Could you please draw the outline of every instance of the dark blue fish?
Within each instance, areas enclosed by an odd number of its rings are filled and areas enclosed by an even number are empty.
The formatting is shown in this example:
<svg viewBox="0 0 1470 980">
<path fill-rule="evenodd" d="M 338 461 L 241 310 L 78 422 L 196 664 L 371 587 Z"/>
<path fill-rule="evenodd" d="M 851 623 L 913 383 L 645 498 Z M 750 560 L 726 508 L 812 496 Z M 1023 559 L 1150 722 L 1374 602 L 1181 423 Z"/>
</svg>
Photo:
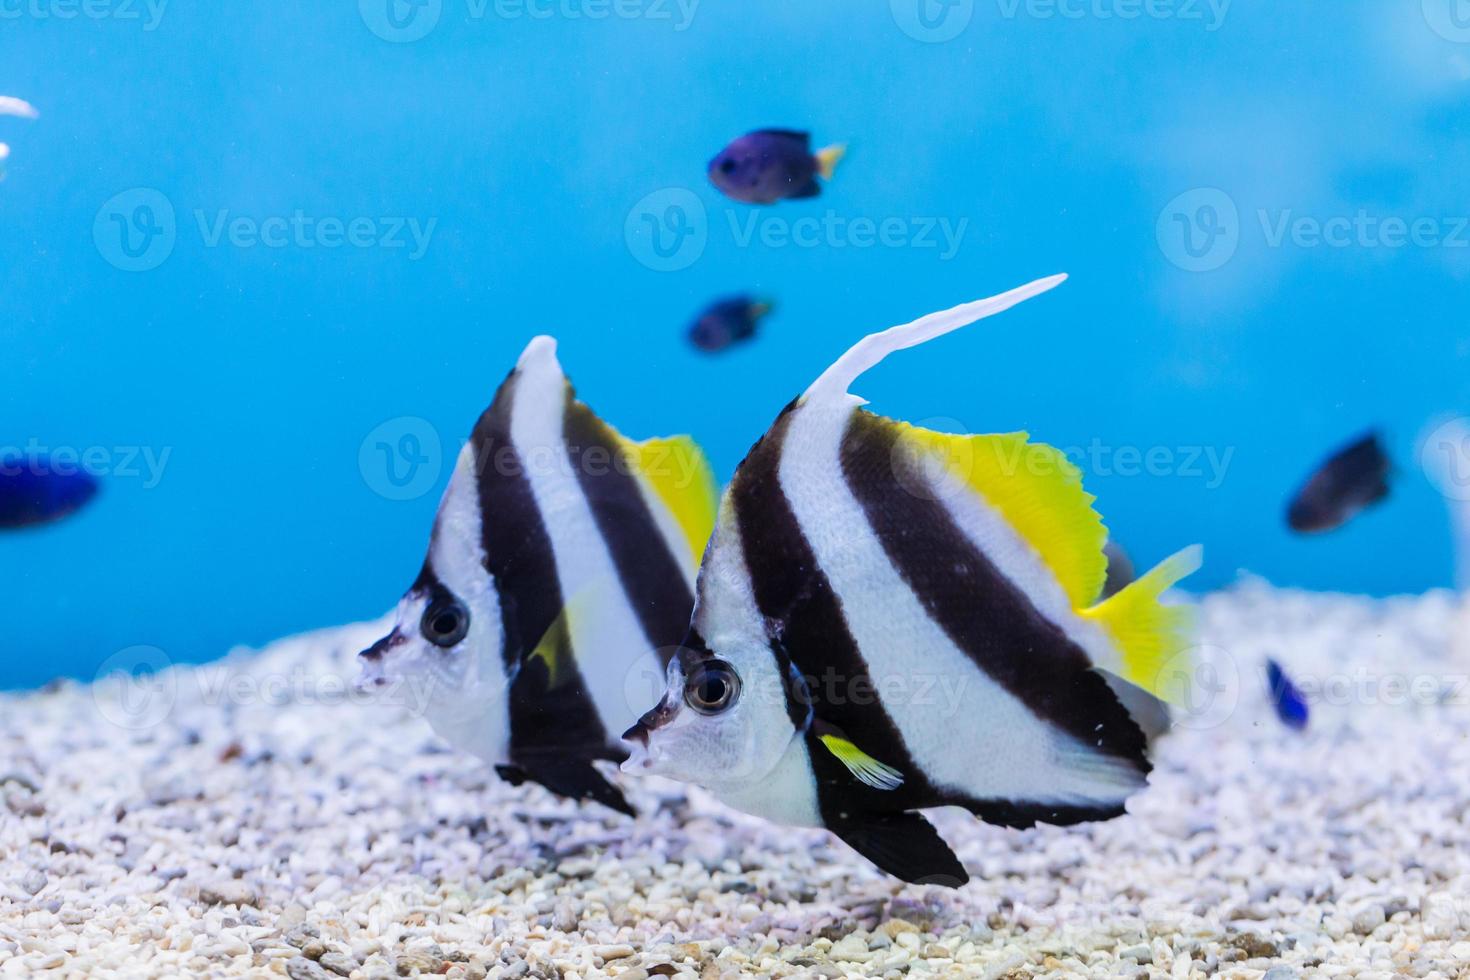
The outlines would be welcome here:
<svg viewBox="0 0 1470 980">
<path fill-rule="evenodd" d="M 760 320 L 774 308 L 771 303 L 742 295 L 718 300 L 706 308 L 690 326 L 688 332 L 689 339 L 697 348 L 709 352 L 721 351 L 737 343 L 751 339 L 755 333 Z"/>
<path fill-rule="evenodd" d="M 1308 725 L 1309 709 L 1303 694 L 1274 659 L 1268 658 L 1266 664 L 1269 689 L 1273 705 L 1278 718 L 1286 726 L 1295 731 L 1303 731 Z"/>
<path fill-rule="evenodd" d="M 1391 463 L 1378 435 L 1370 432 L 1328 458 L 1312 475 L 1290 502 L 1287 513 L 1289 528 L 1300 533 L 1320 533 L 1340 527 L 1366 508 L 1384 499 L 1389 493 L 1388 479 Z"/>
<path fill-rule="evenodd" d="M 770 204 L 780 200 L 815 197 L 822 191 L 817 178 L 829 179 L 845 151 L 843 145 L 834 145 L 812 153 L 809 133 L 780 129 L 762 129 L 737 138 L 710 161 L 708 172 L 711 182 L 728 197 L 748 204 Z"/>
<path fill-rule="evenodd" d="M 75 512 L 87 504 L 97 493 L 99 485 L 95 477 L 75 464 L 57 464 L 45 457 L 8 457 L 0 460 L 0 529 L 16 529 L 57 521 Z"/>
</svg>

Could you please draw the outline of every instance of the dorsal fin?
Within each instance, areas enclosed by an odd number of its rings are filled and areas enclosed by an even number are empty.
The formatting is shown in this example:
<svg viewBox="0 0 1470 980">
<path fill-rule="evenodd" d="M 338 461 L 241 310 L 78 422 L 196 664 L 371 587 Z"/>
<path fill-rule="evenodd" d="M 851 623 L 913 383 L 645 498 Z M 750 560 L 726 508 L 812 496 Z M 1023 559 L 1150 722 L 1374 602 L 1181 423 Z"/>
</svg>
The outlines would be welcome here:
<svg viewBox="0 0 1470 980">
<path fill-rule="evenodd" d="M 844 396 L 857 378 L 894 351 L 912 347 L 1000 312 L 1051 289 L 1066 280 L 1066 274 L 1060 274 L 1040 279 L 998 295 L 964 304 L 868 336 L 856 343 L 824 372 L 806 391 L 804 398 L 811 401 Z"/>
<path fill-rule="evenodd" d="M 751 135 L 762 135 L 793 139 L 809 145 L 810 139 L 810 134 L 806 131 L 767 127 L 756 131 Z"/>
<path fill-rule="evenodd" d="M 635 442 L 620 433 L 609 424 L 602 422 L 627 452 L 630 468 L 639 480 L 673 518 L 688 549 L 692 567 L 698 564 L 713 530 L 717 502 L 715 481 L 710 466 L 700 447 L 687 435 L 651 439 Z M 569 386 L 557 357 L 557 344 L 554 338 L 543 335 L 532 338 L 518 360 L 515 371 L 523 377 L 539 380 L 555 378 Z"/>
<path fill-rule="evenodd" d="M 1083 488 L 1081 471 L 1056 447 L 1029 441 L 1027 433 L 968 435 L 945 434 L 895 421 L 908 445 L 941 458 L 946 468 L 1001 513 L 1008 525 L 1031 545 L 1062 586 L 1073 609 L 1082 609 L 1094 603 L 1106 578 L 1107 560 L 1103 551 L 1108 531 L 1093 505 L 1095 498 Z"/>
<path fill-rule="evenodd" d="M 694 565 L 699 563 L 713 530 L 717 504 L 716 484 L 706 456 L 690 436 L 650 438 L 639 443 L 624 439 L 632 458 L 637 476 L 662 503 L 678 524 Z"/>
</svg>

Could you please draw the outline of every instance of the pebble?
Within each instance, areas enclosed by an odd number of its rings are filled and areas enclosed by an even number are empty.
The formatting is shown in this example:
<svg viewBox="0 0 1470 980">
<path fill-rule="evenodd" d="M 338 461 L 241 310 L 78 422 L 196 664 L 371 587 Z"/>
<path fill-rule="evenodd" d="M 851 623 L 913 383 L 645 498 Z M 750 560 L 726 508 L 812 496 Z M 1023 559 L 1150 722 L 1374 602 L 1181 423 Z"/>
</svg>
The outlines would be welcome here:
<svg viewBox="0 0 1470 980">
<path fill-rule="evenodd" d="M 746 819 L 679 785 L 618 779 L 643 815 L 636 821 L 500 781 L 476 760 L 445 750 L 408 709 L 316 699 L 313 693 L 353 674 L 353 655 L 383 633 L 378 623 L 289 639 L 203 667 L 175 667 L 173 711 L 162 725 L 120 736 L 85 685 L 67 685 L 48 695 L 0 694 L 0 751 L 34 777 L 0 784 L 0 977 L 60 969 L 72 974 L 193 975 L 366 980 L 435 975 L 467 980 L 827 977 L 1156 978 L 1456 978 L 1470 969 L 1470 816 L 1454 773 L 1470 772 L 1470 713 L 1454 703 L 1392 705 L 1366 698 L 1315 705 L 1309 731 L 1286 738 L 1260 693 L 1244 682 L 1232 707 L 1206 725 L 1182 725 L 1158 743 L 1151 787 L 1130 800 L 1126 817 L 1099 824 L 1006 831 L 945 810 L 932 818 L 972 873 L 972 884 L 958 891 L 902 884 L 880 874 L 827 834 Z M 1467 670 L 1449 659 L 1455 608 L 1446 593 L 1378 602 L 1281 590 L 1248 580 L 1202 601 L 1204 641 L 1229 652 L 1245 679 L 1272 653 L 1300 677 L 1447 676 Z M 215 696 L 225 682 L 274 683 L 304 678 L 270 700 Z"/>
<path fill-rule="evenodd" d="M 361 966 L 360 962 L 354 958 L 340 952 L 330 951 L 321 955 L 318 960 L 319 964 L 325 969 L 344 977 L 348 977 Z"/>
<path fill-rule="evenodd" d="M 253 890 L 241 881 L 226 881 L 200 887 L 199 900 L 207 905 L 221 905 L 250 906 L 258 903 L 258 898 Z"/>
<path fill-rule="evenodd" d="M 288 961 L 286 965 L 286 971 L 291 980 L 331 980 L 331 975 L 316 963 L 302 957 L 297 957 Z"/>
</svg>

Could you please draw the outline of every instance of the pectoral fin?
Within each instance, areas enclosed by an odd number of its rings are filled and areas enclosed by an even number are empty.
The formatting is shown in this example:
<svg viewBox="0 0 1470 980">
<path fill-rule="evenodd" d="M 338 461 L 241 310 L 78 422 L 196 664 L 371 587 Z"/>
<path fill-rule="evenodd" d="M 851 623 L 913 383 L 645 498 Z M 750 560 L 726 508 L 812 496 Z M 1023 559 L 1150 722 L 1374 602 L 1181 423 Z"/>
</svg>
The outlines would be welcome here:
<svg viewBox="0 0 1470 980">
<path fill-rule="evenodd" d="M 883 871 L 907 882 L 957 888 L 968 882 L 968 874 L 953 852 L 924 817 L 917 813 L 907 812 L 855 820 L 841 827 L 831 828 L 843 841 Z"/>
<path fill-rule="evenodd" d="M 525 658 L 526 662 L 540 661 L 544 666 L 547 675 L 545 690 L 555 690 L 563 684 L 571 674 L 570 663 L 576 652 L 572 640 L 574 623 L 588 615 L 592 605 L 607 596 L 608 581 L 600 581 L 583 589 L 567 600 L 559 614 Z"/>
<path fill-rule="evenodd" d="M 835 729 L 818 723 L 818 738 L 827 749 L 859 781 L 872 788 L 887 791 L 896 790 L 905 780 L 901 772 L 869 755 Z"/>
</svg>

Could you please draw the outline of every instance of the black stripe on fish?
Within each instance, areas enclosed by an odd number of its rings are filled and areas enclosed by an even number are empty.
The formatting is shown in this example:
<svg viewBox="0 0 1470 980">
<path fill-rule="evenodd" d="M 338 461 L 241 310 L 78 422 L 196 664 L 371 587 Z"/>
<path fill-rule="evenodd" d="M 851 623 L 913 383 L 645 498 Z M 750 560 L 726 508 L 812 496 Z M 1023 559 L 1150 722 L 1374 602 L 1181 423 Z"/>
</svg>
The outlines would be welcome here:
<svg viewBox="0 0 1470 980">
<path fill-rule="evenodd" d="M 666 665 L 671 651 L 687 631 L 694 599 L 682 568 L 648 506 L 635 476 L 627 470 L 624 450 L 618 435 L 586 406 L 572 399 L 570 389 L 563 431 L 570 462 L 612 558 L 620 580 L 650 645 L 659 651 L 661 662 Z"/>
<path fill-rule="evenodd" d="M 819 808 L 827 826 L 840 834 L 852 825 L 856 814 L 889 813 L 933 804 L 938 795 L 908 751 L 902 735 L 881 704 L 837 598 L 778 482 L 779 462 L 793 402 L 737 469 L 730 493 L 756 603 L 778 642 L 772 646 L 782 648 L 806 683 L 811 715 L 841 729 L 857 746 L 903 774 L 904 782 L 894 790 L 879 790 L 860 783 L 808 728 L 806 737 L 818 791 Z M 788 716 L 808 718 L 807 704 L 794 705 L 788 692 Z"/>
<path fill-rule="evenodd" d="M 513 370 L 477 424 L 471 438 L 475 456 L 484 553 L 499 598 L 503 623 L 505 668 L 509 677 L 510 759 L 517 768 L 552 791 L 577 798 L 592 798 L 626 811 L 621 795 L 590 767 L 591 759 L 622 760 L 626 752 L 610 739 L 573 655 L 561 658 L 557 687 L 549 689 L 546 665 L 526 659 L 562 612 L 563 605 L 554 550 L 525 469 L 524 459 L 510 438 L 517 376 Z"/>
<path fill-rule="evenodd" d="M 1081 648 L 1036 608 L 1031 599 L 998 569 L 956 523 L 943 502 L 910 489 L 922 485 L 918 462 L 901 450 L 897 425 L 865 411 L 854 411 L 840 453 L 845 478 L 890 560 L 930 615 L 986 675 L 1025 704 L 1040 719 L 1104 754 L 1129 762 L 1141 775 L 1150 772 L 1144 735 Z M 1041 819 L 1059 823 L 1099 818 L 1091 808 L 1035 806 L 1022 801 L 971 801 L 983 817 L 1008 825 Z"/>
</svg>

